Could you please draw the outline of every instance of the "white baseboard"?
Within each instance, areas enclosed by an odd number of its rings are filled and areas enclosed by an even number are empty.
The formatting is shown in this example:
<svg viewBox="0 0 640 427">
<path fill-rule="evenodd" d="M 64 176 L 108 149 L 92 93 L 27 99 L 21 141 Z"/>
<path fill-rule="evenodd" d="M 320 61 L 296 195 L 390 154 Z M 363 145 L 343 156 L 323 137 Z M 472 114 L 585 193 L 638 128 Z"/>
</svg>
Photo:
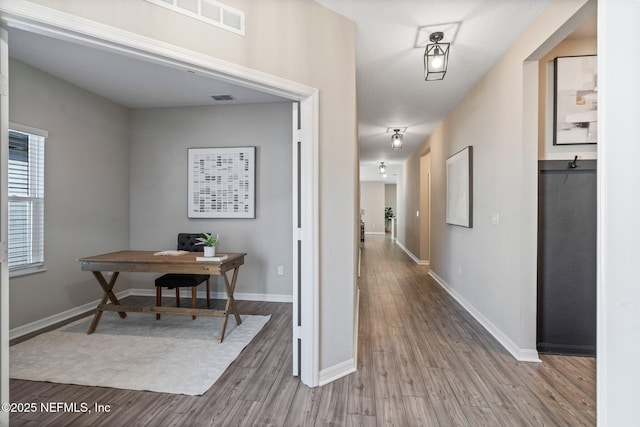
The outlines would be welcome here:
<svg viewBox="0 0 640 427">
<path fill-rule="evenodd" d="M 9 339 L 12 340 L 23 336 L 46 328 L 61 322 L 63 322 L 93 310 L 99 305 L 100 301 L 99 299 L 62 312 L 18 327 L 11 329 L 9 335 Z M 124 290 L 115 293 L 118 299 L 124 298 L 131 295 L 131 290 Z"/>
<path fill-rule="evenodd" d="M 9 335 L 10 340 L 41 330 L 61 322 L 63 322 L 93 310 L 99 305 L 100 299 L 93 301 L 48 317 L 17 327 L 10 330 Z M 237 300 L 292 303 L 292 295 L 287 295 L 252 293 L 235 293 L 234 297 Z M 115 293 L 119 300 L 128 296 L 151 296 L 155 297 L 155 289 L 128 289 Z M 226 295 L 222 292 L 211 293 L 211 297 L 215 299 L 226 299 Z M 175 297 L 175 290 L 163 289 L 163 296 L 171 297 Z M 205 298 L 207 291 L 197 291 L 197 298 Z M 187 293 L 182 291 L 181 296 L 187 297 Z"/>
<path fill-rule="evenodd" d="M 356 368 L 355 359 L 350 359 L 346 361 L 325 369 L 321 370 L 319 374 L 319 386 L 322 386 L 341 378 L 354 372 L 356 372 Z"/>
<path fill-rule="evenodd" d="M 541 362 L 538 356 L 537 350 L 533 349 L 523 349 L 518 347 L 511 339 L 474 307 L 453 289 L 450 285 L 434 272 L 431 269 L 428 274 L 471 314 L 505 349 L 511 353 L 513 357 L 519 361 L 528 362 Z"/>
<path fill-rule="evenodd" d="M 399 241 L 396 238 L 396 244 L 415 262 L 420 265 L 430 266 L 430 261 L 428 260 L 421 260 L 418 258 L 409 250 Z"/>
<path fill-rule="evenodd" d="M 359 285 L 356 290 L 356 300 L 354 310 L 355 308 L 354 325 L 354 336 L 353 340 L 354 344 L 353 348 L 354 354 L 354 360 L 358 360 L 359 326 L 359 310 L 360 294 L 360 290 Z"/>
<path fill-rule="evenodd" d="M 234 292 L 234 299 L 240 301 L 251 301 L 274 302 L 292 303 L 293 299 L 292 295 L 271 294 L 255 293 L 242 293 Z M 129 290 L 131 295 L 140 296 L 155 296 L 156 294 L 155 288 L 151 289 L 134 288 Z M 226 294 L 223 292 L 211 292 L 210 297 L 214 299 L 226 299 Z M 165 297 L 175 297 L 175 290 L 171 289 L 163 289 L 162 294 Z M 197 298 L 206 298 L 206 290 L 197 290 Z M 191 296 L 190 290 L 185 291 L 181 289 L 181 298 L 186 298 Z"/>
</svg>

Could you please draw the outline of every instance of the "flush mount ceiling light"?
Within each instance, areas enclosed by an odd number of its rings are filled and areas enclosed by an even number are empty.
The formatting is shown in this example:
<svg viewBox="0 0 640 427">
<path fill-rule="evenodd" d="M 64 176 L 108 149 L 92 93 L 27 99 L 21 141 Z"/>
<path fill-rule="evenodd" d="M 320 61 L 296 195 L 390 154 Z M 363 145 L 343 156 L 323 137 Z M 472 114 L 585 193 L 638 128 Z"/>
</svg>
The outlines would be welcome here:
<svg viewBox="0 0 640 427">
<path fill-rule="evenodd" d="M 387 169 L 386 164 L 385 166 L 384 162 L 380 162 L 379 168 L 379 173 L 381 174 L 385 174 Z"/>
<path fill-rule="evenodd" d="M 401 149 L 403 144 L 403 135 L 399 133 L 401 129 L 394 129 L 394 133 L 391 137 L 391 146 L 393 150 Z"/>
<path fill-rule="evenodd" d="M 430 43 L 426 45 L 424 56 L 424 60 L 425 80 L 428 81 L 444 79 L 447 69 L 450 43 L 440 43 L 444 36 L 443 32 L 435 32 L 429 35 Z"/>
</svg>

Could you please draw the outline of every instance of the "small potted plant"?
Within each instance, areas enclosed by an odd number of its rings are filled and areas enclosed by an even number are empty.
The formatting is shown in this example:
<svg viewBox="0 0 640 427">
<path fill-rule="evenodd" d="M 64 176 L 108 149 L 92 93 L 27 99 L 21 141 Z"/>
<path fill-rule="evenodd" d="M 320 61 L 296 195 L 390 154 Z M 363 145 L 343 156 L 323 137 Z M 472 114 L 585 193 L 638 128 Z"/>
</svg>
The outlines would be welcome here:
<svg viewBox="0 0 640 427">
<path fill-rule="evenodd" d="M 204 257 L 211 257 L 215 256 L 215 251 L 216 247 L 220 242 L 218 234 L 214 237 L 208 233 L 203 233 L 203 237 L 197 238 L 198 242 L 195 244 L 204 246 Z"/>
<path fill-rule="evenodd" d="M 392 207 L 385 207 L 385 232 L 390 232 L 391 218 L 392 220 L 395 216 Z"/>
</svg>

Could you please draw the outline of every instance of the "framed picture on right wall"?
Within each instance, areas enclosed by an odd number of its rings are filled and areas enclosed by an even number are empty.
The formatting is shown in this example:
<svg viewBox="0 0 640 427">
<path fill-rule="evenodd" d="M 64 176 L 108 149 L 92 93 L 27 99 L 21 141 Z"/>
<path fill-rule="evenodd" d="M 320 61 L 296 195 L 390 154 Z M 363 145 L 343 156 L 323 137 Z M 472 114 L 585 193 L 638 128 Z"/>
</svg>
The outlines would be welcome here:
<svg viewBox="0 0 640 427">
<path fill-rule="evenodd" d="M 597 55 L 592 55 L 580 56 L 558 57 L 554 59 L 554 122 L 553 145 L 597 144 Z"/>
<path fill-rule="evenodd" d="M 463 227 L 472 228 L 473 218 L 473 146 L 468 146 L 447 158 L 446 163 L 446 223 Z"/>
</svg>

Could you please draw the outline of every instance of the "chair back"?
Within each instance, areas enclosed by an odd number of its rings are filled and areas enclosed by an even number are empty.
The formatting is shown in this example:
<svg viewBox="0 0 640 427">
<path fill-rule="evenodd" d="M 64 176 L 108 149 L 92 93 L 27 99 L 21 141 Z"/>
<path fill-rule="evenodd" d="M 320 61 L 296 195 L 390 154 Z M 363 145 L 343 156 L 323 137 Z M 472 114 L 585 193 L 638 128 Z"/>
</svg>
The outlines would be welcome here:
<svg viewBox="0 0 640 427">
<path fill-rule="evenodd" d="M 183 250 L 193 252 L 204 252 L 204 245 L 197 245 L 198 241 L 197 238 L 204 238 L 204 235 L 201 233 L 179 233 L 177 240 L 177 250 Z"/>
</svg>

